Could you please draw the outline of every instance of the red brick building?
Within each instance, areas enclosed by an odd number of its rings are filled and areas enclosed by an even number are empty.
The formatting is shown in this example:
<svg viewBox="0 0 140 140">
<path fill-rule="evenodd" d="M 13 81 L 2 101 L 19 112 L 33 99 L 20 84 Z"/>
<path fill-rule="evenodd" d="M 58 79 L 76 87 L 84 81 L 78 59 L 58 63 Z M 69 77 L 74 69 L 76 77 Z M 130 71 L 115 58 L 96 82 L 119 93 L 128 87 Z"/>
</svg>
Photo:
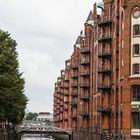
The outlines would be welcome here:
<svg viewBox="0 0 140 140">
<path fill-rule="evenodd" d="M 54 125 L 63 128 L 68 128 L 73 130 L 73 136 L 75 140 L 99 140 L 101 139 L 106 140 L 123 139 L 127 140 L 134 139 L 140 139 L 140 0 L 104 0 L 104 1 L 94 5 L 93 10 L 89 15 L 85 23 L 84 30 L 78 38 L 74 47 L 74 52 L 69 61 L 69 64 L 63 72 L 61 70 L 61 75 L 58 79 L 55 85 L 54 104 Z M 99 15 L 97 8 L 101 10 Z M 64 108 L 65 104 L 67 107 L 66 111 Z M 67 88 L 64 86 L 67 82 Z M 65 81 L 65 76 L 68 79 Z"/>
</svg>

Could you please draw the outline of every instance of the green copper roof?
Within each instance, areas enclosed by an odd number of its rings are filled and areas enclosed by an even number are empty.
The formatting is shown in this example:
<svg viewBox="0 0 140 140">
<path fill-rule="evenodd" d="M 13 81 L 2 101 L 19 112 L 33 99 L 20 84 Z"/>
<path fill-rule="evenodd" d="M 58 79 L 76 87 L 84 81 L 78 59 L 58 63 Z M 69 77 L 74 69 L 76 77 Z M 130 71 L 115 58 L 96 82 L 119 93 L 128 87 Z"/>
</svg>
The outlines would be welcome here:
<svg viewBox="0 0 140 140">
<path fill-rule="evenodd" d="M 80 49 L 80 37 L 79 35 L 74 46 L 75 47 Z"/>
<path fill-rule="evenodd" d="M 60 91 L 62 92 L 59 93 L 64 95 L 64 92 Z"/>
<path fill-rule="evenodd" d="M 105 2 L 101 1 L 97 3 L 97 7 L 102 9 L 103 11 L 104 7 L 104 3 Z"/>
<path fill-rule="evenodd" d="M 93 15 L 92 11 L 91 10 L 86 21 L 86 23 L 88 23 L 90 25 L 94 26 Z"/>
<path fill-rule="evenodd" d="M 80 49 L 80 44 L 76 44 L 75 47 Z"/>
<path fill-rule="evenodd" d="M 94 21 L 93 20 L 89 20 L 87 23 L 90 25 L 94 26 Z"/>
<path fill-rule="evenodd" d="M 93 14 L 91 10 L 86 21 L 87 23 L 89 20 L 93 20 Z"/>
</svg>

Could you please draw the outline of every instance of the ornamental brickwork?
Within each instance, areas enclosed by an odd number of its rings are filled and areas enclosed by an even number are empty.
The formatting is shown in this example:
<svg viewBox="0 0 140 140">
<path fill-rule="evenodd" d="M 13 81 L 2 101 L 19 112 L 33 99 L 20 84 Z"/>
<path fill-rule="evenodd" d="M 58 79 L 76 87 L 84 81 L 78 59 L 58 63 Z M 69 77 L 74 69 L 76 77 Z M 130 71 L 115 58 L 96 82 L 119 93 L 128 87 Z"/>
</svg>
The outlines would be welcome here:
<svg viewBox="0 0 140 140">
<path fill-rule="evenodd" d="M 68 61 L 66 61 L 66 66 L 64 70 L 61 70 L 60 76 L 55 84 L 54 95 L 54 126 L 62 128 L 73 129 L 73 140 L 108 140 L 123 139 L 127 140 L 134 139 L 140 139 L 140 0 L 105 0 L 97 4 L 95 3 L 93 7 L 93 12 L 91 11 L 84 25 L 84 31 L 81 32 L 74 46 L 74 52 Z M 102 13 L 98 14 L 98 8 L 99 8 Z"/>
</svg>

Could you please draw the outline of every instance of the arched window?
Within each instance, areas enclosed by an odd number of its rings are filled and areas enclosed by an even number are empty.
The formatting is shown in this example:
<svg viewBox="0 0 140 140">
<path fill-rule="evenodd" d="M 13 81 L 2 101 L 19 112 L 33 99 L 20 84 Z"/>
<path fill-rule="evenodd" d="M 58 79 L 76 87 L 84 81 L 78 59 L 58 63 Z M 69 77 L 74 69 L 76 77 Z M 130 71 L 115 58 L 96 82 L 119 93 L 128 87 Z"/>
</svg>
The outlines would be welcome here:
<svg viewBox="0 0 140 140">
<path fill-rule="evenodd" d="M 139 69 L 139 64 L 133 64 L 133 74 L 140 74 Z"/>
<path fill-rule="evenodd" d="M 133 85 L 132 88 L 132 94 L 131 92 L 132 97 L 132 101 L 140 101 L 140 85 Z"/>
<path fill-rule="evenodd" d="M 136 18 L 140 17 L 140 8 L 139 7 L 135 7 L 133 10 L 132 14 L 134 18 Z"/>
</svg>

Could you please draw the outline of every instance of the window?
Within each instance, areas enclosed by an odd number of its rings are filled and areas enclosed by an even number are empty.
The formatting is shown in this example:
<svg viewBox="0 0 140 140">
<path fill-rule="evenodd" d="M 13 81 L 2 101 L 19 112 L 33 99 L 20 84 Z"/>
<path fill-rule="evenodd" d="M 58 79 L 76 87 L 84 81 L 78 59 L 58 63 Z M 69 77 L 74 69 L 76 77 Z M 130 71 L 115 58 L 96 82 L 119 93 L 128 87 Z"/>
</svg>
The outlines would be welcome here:
<svg viewBox="0 0 140 140">
<path fill-rule="evenodd" d="M 137 24 L 133 26 L 133 35 L 136 36 L 140 34 L 139 25 L 140 24 Z"/>
<path fill-rule="evenodd" d="M 140 129 L 140 113 L 138 113 L 134 112 L 133 114 L 132 112 L 132 128 L 135 129 Z"/>
<path fill-rule="evenodd" d="M 122 68 L 124 65 L 124 61 L 122 59 L 122 66 L 121 64 Z"/>
<path fill-rule="evenodd" d="M 121 22 L 122 28 L 120 29 L 124 30 L 124 18 L 123 13 L 122 11 Z"/>
<path fill-rule="evenodd" d="M 122 96 L 123 92 L 123 87 L 121 85 L 121 94 L 120 98 L 121 97 L 120 101 L 122 104 L 122 100 L 123 94 Z"/>
<path fill-rule="evenodd" d="M 121 112 L 120 118 L 121 124 L 120 129 L 121 127 L 121 131 L 122 131 L 123 125 L 123 113 Z"/>
<path fill-rule="evenodd" d="M 140 17 L 140 8 L 139 7 L 135 7 L 133 11 L 133 17 L 136 18 Z"/>
<path fill-rule="evenodd" d="M 134 44 L 133 47 L 133 55 L 139 55 L 139 44 Z"/>
<path fill-rule="evenodd" d="M 132 86 L 132 101 L 140 101 L 140 86 L 139 85 L 136 85 Z"/>
<path fill-rule="evenodd" d="M 139 74 L 139 64 L 133 64 L 133 74 Z"/>
</svg>

